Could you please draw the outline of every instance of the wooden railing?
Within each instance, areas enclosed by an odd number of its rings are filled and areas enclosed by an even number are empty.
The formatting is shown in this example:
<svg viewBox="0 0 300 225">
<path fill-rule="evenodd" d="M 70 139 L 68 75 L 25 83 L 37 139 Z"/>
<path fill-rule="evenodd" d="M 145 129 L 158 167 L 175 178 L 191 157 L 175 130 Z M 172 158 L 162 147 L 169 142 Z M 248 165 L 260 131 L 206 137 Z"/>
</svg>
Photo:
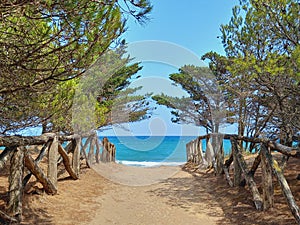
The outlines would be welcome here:
<svg viewBox="0 0 300 225">
<path fill-rule="evenodd" d="M 196 165 L 208 168 L 212 168 L 215 170 L 215 174 L 224 174 L 229 186 L 244 186 L 247 184 L 252 195 L 254 204 L 257 210 L 267 210 L 273 207 L 274 201 L 274 191 L 272 179 L 272 176 L 275 176 L 282 190 L 282 192 L 293 215 L 297 223 L 300 224 L 300 212 L 297 204 L 283 173 L 283 169 L 272 155 L 272 152 L 276 151 L 286 156 L 291 157 L 300 158 L 300 149 L 285 146 L 273 141 L 256 138 L 243 137 L 235 135 L 223 134 L 208 134 L 197 138 L 186 145 L 187 161 Z M 243 141 L 257 144 L 259 147 L 259 152 L 254 161 L 250 169 L 248 167 L 244 158 L 243 151 L 239 142 Z M 262 175 L 262 194 L 260 193 L 254 180 L 254 176 L 257 169 L 261 163 Z M 230 140 L 232 148 L 228 159 L 224 162 L 224 157 L 223 140 Z M 233 165 L 233 177 L 230 176 L 229 169 L 232 163 Z M 204 138 L 206 141 L 206 151 L 203 153 L 203 142 Z"/>
<path fill-rule="evenodd" d="M 85 160 L 86 166 L 91 167 L 93 163 L 106 162 L 115 162 L 115 146 L 109 142 L 107 138 L 103 138 L 103 143 L 100 144 L 96 131 L 88 135 L 80 136 L 81 135 L 61 136 L 51 133 L 33 137 L 11 136 L 0 137 L 0 146 L 5 147 L 0 156 L 0 170 L 2 170 L 9 161 L 10 166 L 9 171 L 9 189 L 8 187 L 9 198 L 6 211 L 0 211 L 0 221 L 13 222 L 19 223 L 22 218 L 22 197 L 24 188 L 33 175 L 42 185 L 46 193 L 53 195 L 57 194 L 58 165 L 62 163 L 71 178 L 75 180 L 79 178 L 80 174 L 80 168 L 81 160 Z M 43 157 L 47 157 L 47 169 L 46 173 L 39 165 Z M 38 156 L 34 159 L 30 150 L 34 145 L 35 149 L 39 149 Z M 82 140 L 86 138 L 84 145 Z M 63 148 L 63 143 L 67 144 Z"/>
</svg>

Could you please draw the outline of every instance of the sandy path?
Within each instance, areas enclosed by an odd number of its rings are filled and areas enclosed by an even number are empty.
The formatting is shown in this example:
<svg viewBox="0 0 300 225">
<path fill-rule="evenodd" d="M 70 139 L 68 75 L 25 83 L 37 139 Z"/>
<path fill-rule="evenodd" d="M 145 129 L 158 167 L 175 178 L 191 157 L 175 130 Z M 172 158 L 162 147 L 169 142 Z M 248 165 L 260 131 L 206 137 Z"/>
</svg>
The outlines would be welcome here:
<svg viewBox="0 0 300 225">
<path fill-rule="evenodd" d="M 189 174 L 176 167 L 142 168 L 136 168 L 120 166 L 100 165 L 94 170 L 102 171 L 116 183 L 111 182 L 104 188 L 104 194 L 96 200 L 101 206 L 97 211 L 95 217 L 87 223 L 92 225 L 105 224 L 139 225 L 166 224 L 203 224 L 207 225 L 214 224 L 221 218 L 215 215 L 209 216 L 205 211 L 207 210 L 212 211 L 211 207 L 203 202 L 196 203 L 188 200 L 198 195 L 190 190 L 188 186 L 193 184 L 194 178 Z M 222 214 L 222 210 L 218 207 L 213 210 Z M 139 186 L 143 183 L 152 183 L 151 185 Z M 175 196 L 179 193 L 186 195 L 184 196 Z M 204 191 L 199 188 L 199 192 Z M 181 186 L 184 181 L 185 185 Z M 118 181 L 124 184 L 117 183 Z M 110 169 L 111 173 L 108 172 Z"/>
<path fill-rule="evenodd" d="M 93 169 L 86 169 L 83 164 L 79 181 L 70 179 L 67 173 L 60 175 L 58 185 L 58 194 L 53 196 L 42 193 L 38 195 L 33 193 L 35 189 L 42 186 L 33 180 L 28 186 L 25 197 L 23 207 L 23 225 L 37 224 L 48 225 L 78 225 L 95 224 L 99 225 L 120 224 L 142 225 L 153 224 L 193 224 L 204 225 L 208 224 L 227 225 L 235 224 L 244 225 L 281 225 L 296 224 L 278 185 L 275 186 L 275 205 L 273 209 L 268 211 L 256 211 L 251 196 L 247 188 L 238 187 L 230 188 L 223 177 L 204 172 L 190 174 L 177 167 L 140 168 L 112 164 L 102 164 Z M 286 169 L 287 178 L 298 202 L 300 190 L 299 181 L 295 179 L 296 171 L 300 171 L 299 160 L 290 160 L 290 164 Z M 4 209 L 3 200 L 7 199 L 7 176 L 0 171 L 0 208 Z M 105 174 L 106 178 L 100 175 Z"/>
</svg>

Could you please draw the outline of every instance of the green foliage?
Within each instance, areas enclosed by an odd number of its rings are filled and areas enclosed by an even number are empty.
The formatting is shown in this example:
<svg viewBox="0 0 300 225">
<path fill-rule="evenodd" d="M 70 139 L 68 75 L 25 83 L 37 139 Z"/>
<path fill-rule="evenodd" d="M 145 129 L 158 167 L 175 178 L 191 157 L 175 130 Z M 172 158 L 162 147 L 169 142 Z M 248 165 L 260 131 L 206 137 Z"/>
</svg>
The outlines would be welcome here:
<svg viewBox="0 0 300 225">
<path fill-rule="evenodd" d="M 299 18 L 300 7 L 299 2 L 294 0 L 272 0 L 268 1 L 248 0 L 241 0 L 239 5 L 233 8 L 232 18 L 229 23 L 221 26 L 221 39 L 226 53 L 226 57 L 211 52 L 204 55 L 203 58 L 210 60 L 210 67 L 222 81 L 222 87 L 225 91 L 227 100 L 232 112 L 239 126 L 239 135 L 246 135 L 255 137 L 262 136 L 267 132 L 269 137 L 276 137 L 282 139 L 291 140 L 291 136 L 296 133 L 300 126 L 296 121 L 300 121 L 298 115 L 299 107 L 296 103 L 300 92 L 298 85 L 299 77 L 299 47 L 300 35 L 299 31 L 300 17 Z"/>
<path fill-rule="evenodd" d="M 152 8 L 148 0 L 105 1 L 75 0 L 60 1 L 56 0 L 46 0 L 40 1 L 34 0 L 17 2 L 9 0 L 0 2 L 0 59 L 1 65 L 0 88 L 0 133 L 12 132 L 20 128 L 39 125 L 52 118 L 52 122 L 59 125 L 55 129 L 63 128 L 64 114 L 70 107 L 70 102 L 66 103 L 74 94 L 74 87 L 77 83 L 68 82 L 82 75 L 99 57 L 105 53 L 112 44 L 118 40 L 121 34 L 125 32 L 125 24 L 128 16 L 132 16 L 141 22 L 145 21 Z"/>
<path fill-rule="evenodd" d="M 87 132 L 93 129 L 117 123 L 130 122 L 140 120 L 146 117 L 148 109 L 146 100 L 147 96 L 134 95 L 139 88 L 132 89 L 127 87 L 131 81 L 131 77 L 138 72 L 141 68 L 138 63 L 130 64 L 130 58 L 124 58 L 125 50 L 123 45 L 115 51 L 110 50 L 99 58 L 95 64 L 84 74 L 77 86 L 75 95 L 73 99 L 72 108 L 72 123 L 70 123 L 76 133 Z M 66 121 L 61 124 L 66 124 Z"/>
<path fill-rule="evenodd" d="M 172 109 L 171 113 L 173 116 L 172 121 L 178 123 L 192 123 L 206 128 L 207 132 L 217 132 L 222 121 L 223 115 L 221 104 L 223 101 L 220 89 L 216 77 L 208 67 L 199 67 L 192 65 L 186 65 L 179 69 L 179 73 L 170 74 L 170 79 L 175 82 L 175 84 L 180 86 L 189 94 L 189 98 L 181 97 L 183 98 L 168 96 L 163 94 L 154 96 L 151 98 L 159 104 L 166 106 Z"/>
<path fill-rule="evenodd" d="M 172 103 L 174 102 L 179 98 L 173 98 L 169 96 L 162 94 L 160 95 L 156 95 L 152 96 L 152 99 L 156 101 L 158 103 L 156 104 L 167 106 L 165 107 L 176 109 L 176 106 Z"/>
</svg>

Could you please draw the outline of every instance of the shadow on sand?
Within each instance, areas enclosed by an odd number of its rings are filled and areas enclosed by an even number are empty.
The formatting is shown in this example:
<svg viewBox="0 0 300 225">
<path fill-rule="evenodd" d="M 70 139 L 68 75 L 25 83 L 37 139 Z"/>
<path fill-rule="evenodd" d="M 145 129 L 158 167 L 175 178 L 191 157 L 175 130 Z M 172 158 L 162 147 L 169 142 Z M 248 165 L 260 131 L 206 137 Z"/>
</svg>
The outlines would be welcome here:
<svg viewBox="0 0 300 225">
<path fill-rule="evenodd" d="M 33 209 L 30 205 L 30 201 L 34 200 L 33 199 L 33 198 L 37 198 L 38 199 L 43 197 L 41 196 L 30 194 L 24 194 L 23 197 L 23 221 L 27 221 L 20 224 L 28 225 L 35 224 L 51 225 L 55 224 L 51 222 L 51 217 L 45 210 L 41 209 Z M 9 199 L 8 187 L 9 167 L 9 162 L 5 167 L 0 170 L 0 210 L 6 211 L 6 205 Z M 0 219 L 0 224 L 9 224 L 7 223 L 6 223 Z"/>
<path fill-rule="evenodd" d="M 221 225 L 230 224 L 243 224 L 248 225 L 252 224 L 261 225 L 279 225 L 296 224 L 296 223 L 277 184 L 275 186 L 275 203 L 274 208 L 264 212 L 258 211 L 255 208 L 253 203 L 251 194 L 247 188 L 239 187 L 230 188 L 227 184 L 225 178 L 222 176 L 216 176 L 212 173 L 206 173 L 190 173 L 192 177 L 175 177 L 165 180 L 160 187 L 152 191 L 151 194 L 160 196 L 166 199 L 167 203 L 173 206 L 180 207 L 191 213 L 204 213 L 209 216 L 217 219 L 217 224 Z M 295 182 L 295 168 L 292 164 L 290 168 L 291 170 L 292 168 L 294 176 L 287 176 L 288 182 Z M 299 200 L 299 190 L 294 189 L 293 192 L 298 194 L 295 198 Z M 299 187 L 299 183 L 295 186 Z M 258 174 L 258 179 L 260 179 Z"/>
</svg>

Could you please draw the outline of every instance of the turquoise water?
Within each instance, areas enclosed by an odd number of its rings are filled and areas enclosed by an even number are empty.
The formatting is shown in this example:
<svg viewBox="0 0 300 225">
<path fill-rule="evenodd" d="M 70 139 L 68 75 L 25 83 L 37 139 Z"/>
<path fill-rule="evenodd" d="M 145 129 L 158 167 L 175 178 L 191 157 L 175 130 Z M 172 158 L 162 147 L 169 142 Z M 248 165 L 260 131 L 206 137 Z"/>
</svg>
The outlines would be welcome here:
<svg viewBox="0 0 300 225">
<path fill-rule="evenodd" d="M 145 136 L 132 137 L 124 136 L 118 137 L 112 136 L 108 138 L 111 143 L 115 144 L 116 148 L 116 161 L 122 164 L 134 166 L 147 166 L 170 165 L 180 165 L 186 163 L 186 144 L 192 140 L 196 139 L 196 137 L 188 136 L 153 136 L 149 137 Z M 229 152 L 231 147 L 230 142 L 225 140 L 224 143 L 225 155 Z M 203 147 L 205 152 L 205 140 L 203 140 Z"/>
<path fill-rule="evenodd" d="M 150 136 L 140 136 L 136 137 L 130 136 L 108 136 L 109 141 L 116 145 L 116 160 L 118 163 L 133 166 L 142 166 L 146 167 L 164 165 L 171 166 L 184 164 L 187 160 L 186 159 L 186 144 L 192 140 L 198 138 L 194 136 Z M 230 141 L 224 139 L 224 146 L 225 154 L 229 153 L 231 148 Z M 206 149 L 206 142 L 207 141 L 203 140 L 203 151 L 207 150 Z M 104 138 L 100 136 L 99 139 L 101 140 Z"/>
</svg>

